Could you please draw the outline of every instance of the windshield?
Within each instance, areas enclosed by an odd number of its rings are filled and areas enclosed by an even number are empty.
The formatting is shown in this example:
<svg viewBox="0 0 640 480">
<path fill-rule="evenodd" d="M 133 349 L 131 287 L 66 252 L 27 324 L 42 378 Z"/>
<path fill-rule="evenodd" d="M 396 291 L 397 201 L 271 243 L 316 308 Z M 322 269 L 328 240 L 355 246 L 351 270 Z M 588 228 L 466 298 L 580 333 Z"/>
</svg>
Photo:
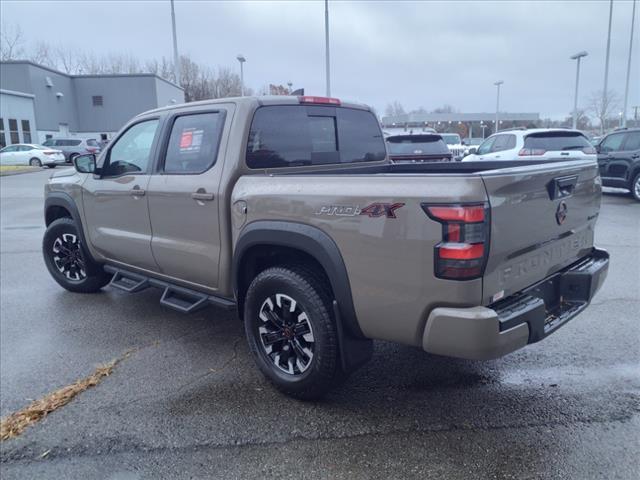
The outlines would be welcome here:
<svg viewBox="0 0 640 480">
<path fill-rule="evenodd" d="M 411 136 L 397 136 L 387 138 L 387 142 L 388 150 L 391 155 L 441 155 L 449 153 L 446 145 L 439 135 L 415 135 Z"/>
<path fill-rule="evenodd" d="M 440 134 L 447 145 L 454 145 L 459 144 L 461 143 L 461 139 L 459 135 L 457 134 Z"/>
</svg>

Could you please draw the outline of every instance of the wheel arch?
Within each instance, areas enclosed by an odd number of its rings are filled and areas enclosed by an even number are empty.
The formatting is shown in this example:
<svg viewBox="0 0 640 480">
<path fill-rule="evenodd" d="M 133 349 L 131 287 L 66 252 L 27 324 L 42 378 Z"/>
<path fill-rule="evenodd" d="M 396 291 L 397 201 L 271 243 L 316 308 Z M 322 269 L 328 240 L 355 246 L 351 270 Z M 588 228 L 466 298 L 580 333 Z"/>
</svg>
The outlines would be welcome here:
<svg viewBox="0 0 640 480">
<path fill-rule="evenodd" d="M 95 263 L 95 260 L 88 249 L 82 222 L 79 211 L 72 197 L 64 192 L 49 192 L 45 198 L 44 215 L 47 228 L 51 223 L 60 218 L 71 218 L 76 225 L 81 242 L 82 251 L 89 259 Z"/>
<path fill-rule="evenodd" d="M 238 312 L 242 315 L 246 290 L 256 273 L 275 263 L 267 259 L 271 257 L 281 258 L 286 255 L 288 261 L 296 262 L 302 260 L 310 261 L 321 269 L 328 281 L 334 297 L 337 302 L 342 323 L 349 333 L 356 338 L 365 338 L 358 324 L 352 297 L 348 274 L 341 254 L 337 246 L 330 236 L 318 228 L 309 225 L 284 221 L 256 221 L 245 226 L 237 240 L 233 257 L 232 270 L 232 281 L 234 292 L 238 302 Z"/>
</svg>

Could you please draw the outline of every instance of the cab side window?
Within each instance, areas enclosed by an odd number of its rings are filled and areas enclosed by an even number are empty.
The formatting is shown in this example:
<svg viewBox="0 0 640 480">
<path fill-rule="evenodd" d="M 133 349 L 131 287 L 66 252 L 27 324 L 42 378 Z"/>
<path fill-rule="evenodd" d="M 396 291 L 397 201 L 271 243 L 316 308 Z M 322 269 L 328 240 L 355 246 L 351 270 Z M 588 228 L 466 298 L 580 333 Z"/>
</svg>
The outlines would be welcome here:
<svg viewBox="0 0 640 480">
<path fill-rule="evenodd" d="M 496 138 L 497 137 L 490 137 L 481 144 L 478 148 L 478 149 L 476 153 L 479 155 L 484 155 L 490 153 L 492 150 L 493 144 Z"/>
<path fill-rule="evenodd" d="M 129 128 L 113 145 L 109 151 L 108 156 L 108 162 L 102 175 L 109 176 L 117 176 L 127 174 L 135 174 L 146 173 L 149 167 L 152 148 L 157 133 L 159 121 L 156 118 L 138 123 Z"/>
<path fill-rule="evenodd" d="M 164 172 L 174 174 L 197 174 L 205 172 L 215 164 L 222 131 L 224 124 L 225 111 L 183 115 L 176 118 L 173 124 L 164 162 Z"/>
</svg>

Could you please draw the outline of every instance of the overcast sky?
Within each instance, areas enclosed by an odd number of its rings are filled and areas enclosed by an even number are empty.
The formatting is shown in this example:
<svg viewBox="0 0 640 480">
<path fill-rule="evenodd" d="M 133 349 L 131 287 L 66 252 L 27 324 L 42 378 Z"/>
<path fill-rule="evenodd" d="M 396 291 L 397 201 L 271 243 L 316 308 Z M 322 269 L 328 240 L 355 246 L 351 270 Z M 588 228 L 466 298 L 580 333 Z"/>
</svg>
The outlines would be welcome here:
<svg viewBox="0 0 640 480">
<path fill-rule="evenodd" d="M 462 112 L 495 112 L 495 80 L 502 80 L 501 111 L 538 113 L 555 118 L 568 115 L 573 106 L 575 63 L 568 56 L 585 49 L 590 54 L 582 63 L 579 105 L 585 106 L 589 95 L 603 86 L 609 1 L 566 1 L 562 2 L 518 1 L 431 2 L 427 1 L 330 1 L 332 96 L 369 103 L 382 113 L 387 103 L 398 99 L 407 110 L 422 106 L 430 110 L 448 102 Z M 188 53 L 198 62 L 237 68 L 236 54 L 245 54 L 245 83 L 256 90 L 267 83 L 291 83 L 311 94 L 324 94 L 324 1 L 245 2 L 239 1 L 176 1 L 179 52 Z M 29 42 L 43 40 L 49 43 L 101 53 L 129 53 L 143 60 L 172 55 L 170 1 L 1 1 L 0 8 L 2 23 L 7 26 L 20 25 Z M 609 85 L 622 99 L 624 91 L 632 6 L 631 0 L 614 0 Z M 640 104 L 640 4 L 637 8 L 629 107 Z"/>
</svg>

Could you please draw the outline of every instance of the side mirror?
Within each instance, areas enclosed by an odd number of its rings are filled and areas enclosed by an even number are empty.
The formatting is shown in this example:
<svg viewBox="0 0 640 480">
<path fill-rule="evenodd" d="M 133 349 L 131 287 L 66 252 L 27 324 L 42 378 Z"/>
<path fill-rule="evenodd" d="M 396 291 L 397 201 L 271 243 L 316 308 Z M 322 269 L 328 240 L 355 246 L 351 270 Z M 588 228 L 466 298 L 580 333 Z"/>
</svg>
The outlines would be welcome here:
<svg viewBox="0 0 640 480">
<path fill-rule="evenodd" d="M 468 154 L 476 154 L 477 150 L 477 147 L 471 147 L 470 149 L 469 147 Z"/>
<path fill-rule="evenodd" d="M 85 173 L 89 174 L 92 173 L 96 173 L 96 159 L 95 154 L 86 154 L 77 156 L 73 160 L 74 166 L 76 170 L 80 173 Z"/>
</svg>

